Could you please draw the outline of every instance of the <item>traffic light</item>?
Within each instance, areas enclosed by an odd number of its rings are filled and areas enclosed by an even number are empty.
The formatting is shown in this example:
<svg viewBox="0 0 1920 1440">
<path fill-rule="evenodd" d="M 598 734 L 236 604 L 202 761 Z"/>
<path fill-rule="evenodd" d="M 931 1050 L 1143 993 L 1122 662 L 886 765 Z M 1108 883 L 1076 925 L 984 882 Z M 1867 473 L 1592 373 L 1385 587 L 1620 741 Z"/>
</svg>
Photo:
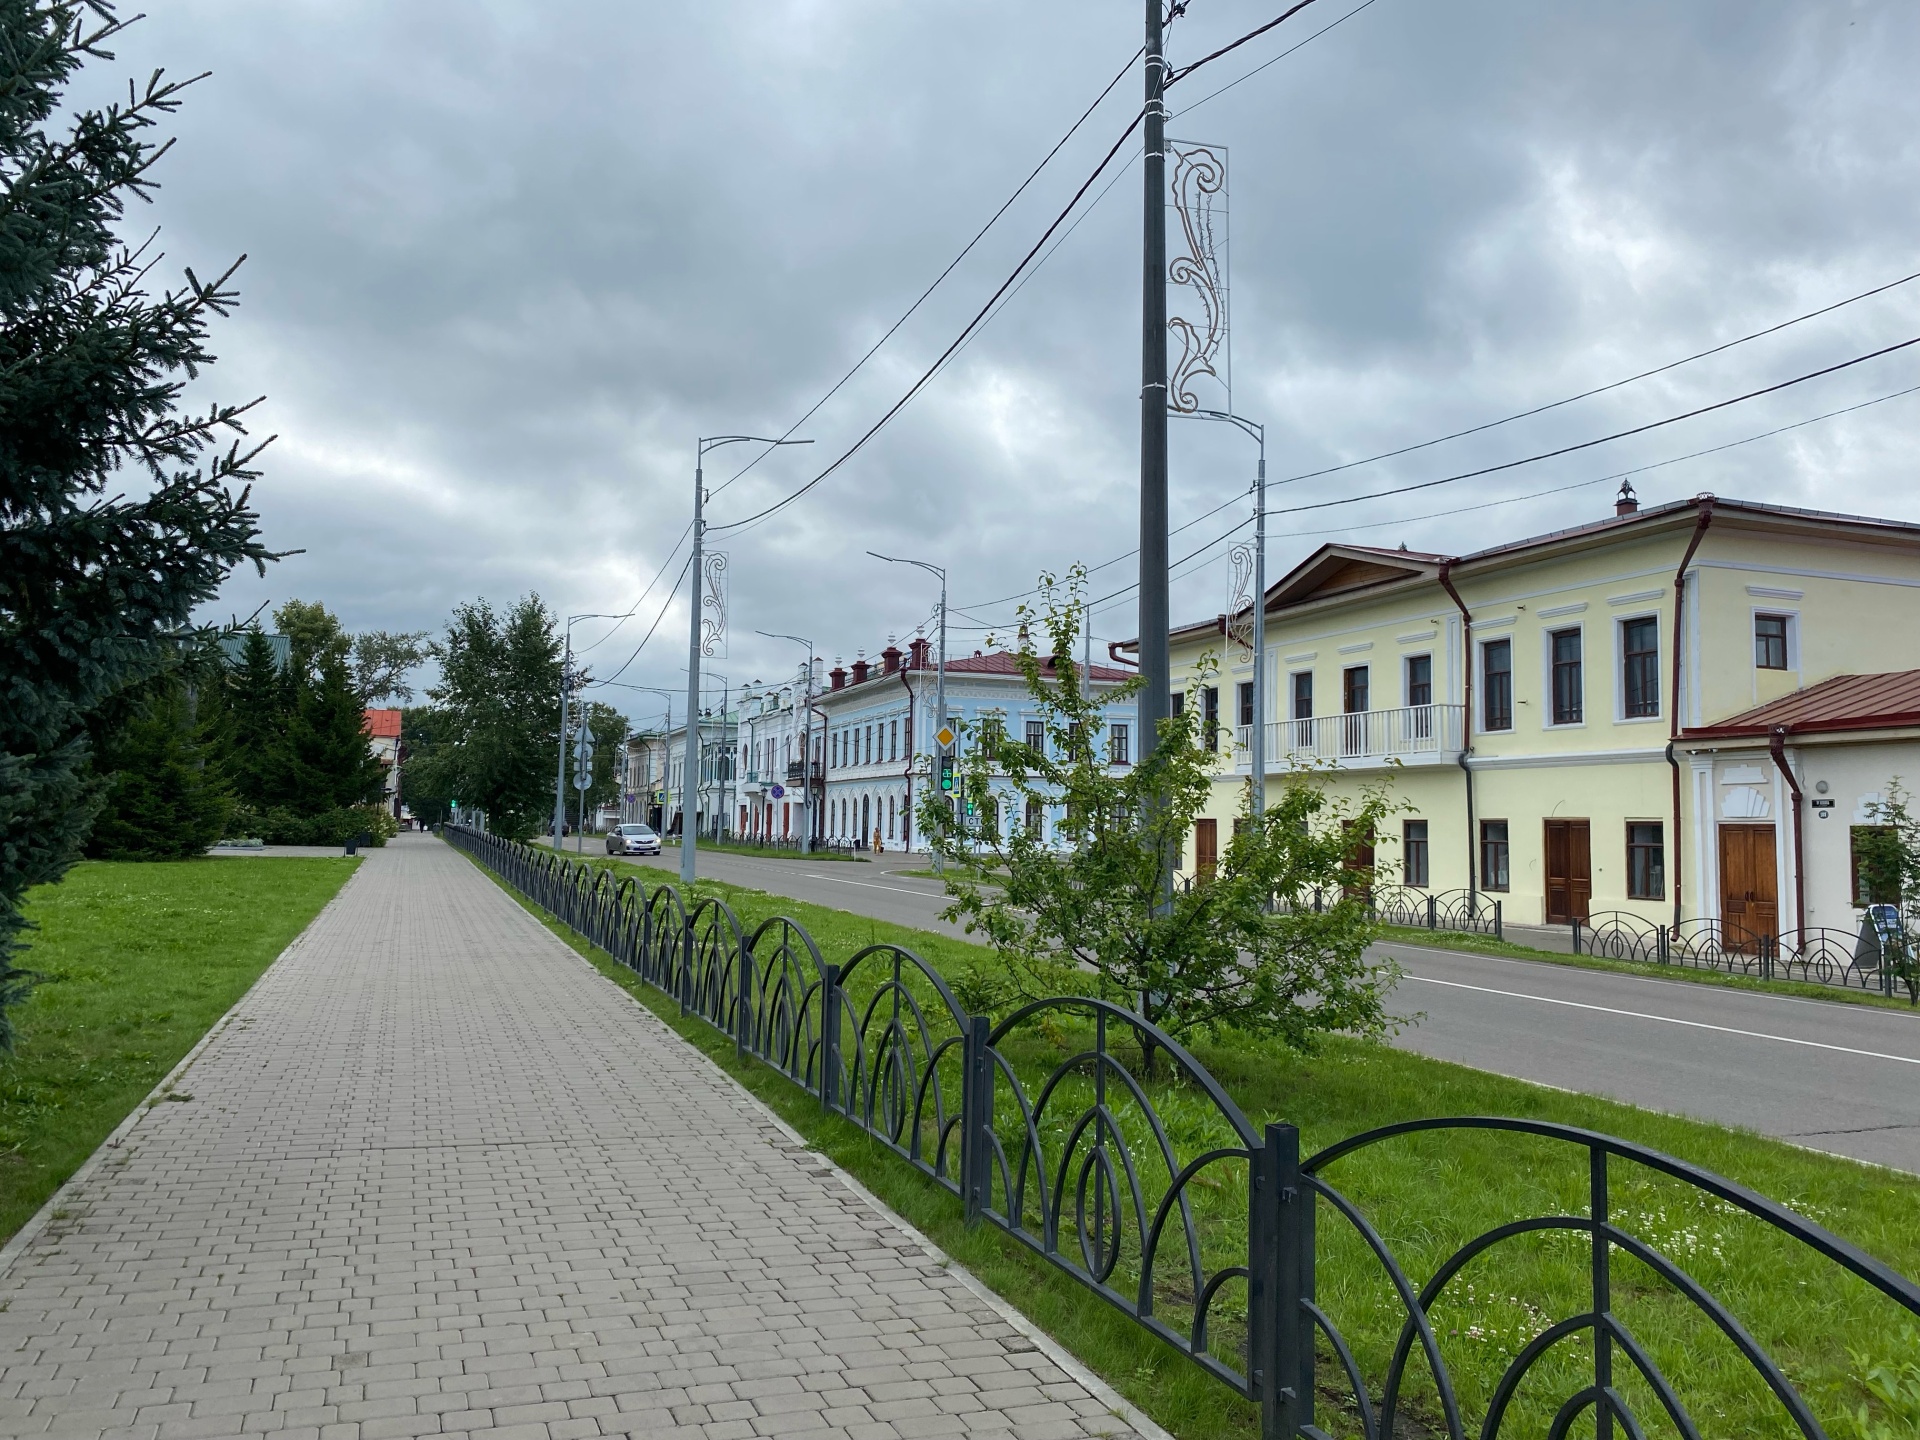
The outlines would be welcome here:
<svg viewBox="0 0 1920 1440">
<path fill-rule="evenodd" d="M 954 764 L 954 757 L 950 755 L 941 755 L 940 760 L 939 783 L 942 792 L 952 792 L 955 787 Z"/>
</svg>

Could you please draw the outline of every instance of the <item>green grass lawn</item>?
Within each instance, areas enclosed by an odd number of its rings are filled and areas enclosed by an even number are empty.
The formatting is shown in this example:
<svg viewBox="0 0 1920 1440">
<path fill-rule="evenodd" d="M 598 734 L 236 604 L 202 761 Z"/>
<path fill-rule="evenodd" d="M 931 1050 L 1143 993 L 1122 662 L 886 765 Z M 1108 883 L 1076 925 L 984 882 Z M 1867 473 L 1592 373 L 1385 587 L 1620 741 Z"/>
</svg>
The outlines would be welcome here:
<svg viewBox="0 0 1920 1440">
<path fill-rule="evenodd" d="M 1367 1129 L 1420 1116 L 1488 1114 L 1536 1119 L 1600 1130 L 1677 1156 L 1776 1198 L 1908 1275 L 1920 1275 L 1920 1178 L 1809 1152 L 1766 1137 L 1529 1084 L 1373 1044 L 1334 1039 L 1310 1057 L 1239 1041 L 1196 1045 L 1196 1054 L 1254 1121 L 1284 1120 L 1300 1126 L 1305 1153 Z M 734 1061 L 731 1042 L 555 928 L 853 1174 L 1181 1439 L 1256 1434 L 1251 1408 L 993 1227 L 964 1228 L 957 1201 L 850 1123 L 822 1114 L 817 1100 L 764 1064 Z M 1670 1255 L 1730 1305 L 1808 1397 L 1834 1437 L 1852 1436 L 1855 1407 L 1869 1403 L 1893 1434 L 1920 1433 L 1920 1404 L 1900 1412 L 1868 1397 L 1855 1355 L 1888 1362 L 1920 1358 L 1920 1334 L 1908 1341 L 1899 1309 L 1751 1219 L 1682 1185 L 1615 1162 L 1614 1206 L 1624 1225 Z M 1453 1133 L 1401 1139 L 1337 1162 L 1325 1177 L 1363 1208 L 1418 1282 L 1471 1236 L 1525 1215 L 1585 1213 L 1585 1154 L 1543 1141 L 1502 1135 Z M 1505 1363 L 1550 1319 L 1584 1308 L 1585 1244 L 1551 1233 L 1514 1240 L 1471 1265 L 1435 1312 L 1442 1345 L 1473 1425 Z M 1732 1347 L 1636 1261 L 1614 1262 L 1615 1309 L 1656 1356 L 1709 1433 L 1764 1436 L 1797 1434 Z M 993 958 L 973 944 L 733 886 L 703 882 L 698 890 L 723 897 L 749 925 L 778 912 L 806 926 L 827 959 L 844 962 L 859 947 L 885 941 L 907 946 L 962 986 Z M 1318 1296 L 1347 1332 L 1375 1384 L 1383 1376 L 1400 1314 L 1367 1250 L 1321 1205 Z M 1244 1255 L 1245 1167 L 1193 1191 L 1210 1269 Z M 1523 1386 L 1505 1433 L 1545 1433 L 1557 1403 L 1581 1385 L 1582 1346 L 1568 1344 Z M 1194 1089 L 1168 1081 L 1149 1087 L 1159 1116 L 1186 1155 L 1218 1142 L 1222 1128 Z M 1005 1046 L 1027 1088 L 1086 1038 L 1071 1025 Z M 1416 1373 L 1409 1385 L 1416 1434 L 1440 1433 L 1434 1388 Z M 1214 1350 L 1229 1355 L 1245 1306 L 1226 1291 Z M 1664 1434 L 1650 1389 L 1631 1377 L 1622 1385 L 1651 1434 Z M 1321 1423 L 1337 1436 L 1354 1430 L 1330 1387 L 1323 1395 Z M 1155 1281 L 1161 1315 L 1176 1323 L 1191 1294 Z M 1139 1114 L 1122 1113 L 1130 1144 L 1146 1138 Z M 1331 1352 L 1322 1347 L 1322 1387 L 1332 1380 Z"/>
<path fill-rule="evenodd" d="M 16 1016 L 20 1034 L 14 1056 L 0 1056 L 0 1238 L 11 1236 L 176 1064 L 336 893 L 359 863 L 358 859 L 211 858 L 171 863 L 82 863 L 58 884 L 35 888 L 27 897 L 26 916 L 39 926 L 21 963 L 45 977 Z"/>
</svg>

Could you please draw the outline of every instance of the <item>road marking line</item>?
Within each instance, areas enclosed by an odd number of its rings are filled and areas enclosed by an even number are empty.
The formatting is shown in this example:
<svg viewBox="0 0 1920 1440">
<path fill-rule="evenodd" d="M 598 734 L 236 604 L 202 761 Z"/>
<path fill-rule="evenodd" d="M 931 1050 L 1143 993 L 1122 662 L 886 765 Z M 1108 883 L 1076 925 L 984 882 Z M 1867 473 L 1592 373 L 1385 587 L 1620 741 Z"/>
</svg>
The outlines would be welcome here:
<svg viewBox="0 0 1920 1440">
<path fill-rule="evenodd" d="M 1920 1057 L 1900 1056 L 1807 1040 L 1622 1009 L 1432 978 L 1407 973 L 1402 978 L 1419 982 L 1553 1005 L 1646 1020 L 1829 1051 L 1920 1066 Z"/>
<path fill-rule="evenodd" d="M 1710 986 L 1723 994 L 1754 999 L 1769 1003 L 1799 1004 L 1858 1012 L 1864 1009 L 1880 1015 L 1898 1018 L 1907 1013 L 1880 1007 L 1851 1005 L 1844 1001 L 1780 994 L 1734 986 Z M 1500 964 L 1530 967 L 1557 964 L 1552 960 L 1499 956 L 1473 951 L 1426 945 L 1385 938 L 1375 944 L 1441 957 L 1469 959 Z M 1667 986 L 1690 983 L 1678 975 L 1637 975 L 1608 968 L 1570 967 L 1592 975 L 1610 975 L 1622 981 Z M 1727 975 L 1733 972 L 1688 967 L 1698 974 Z"/>
<path fill-rule="evenodd" d="M 860 882 L 839 877 L 819 874 L 809 874 L 807 878 L 860 887 L 886 890 L 927 899 L 944 899 L 943 895 L 930 892 L 917 891 L 901 887 L 877 884 L 872 882 Z"/>
</svg>

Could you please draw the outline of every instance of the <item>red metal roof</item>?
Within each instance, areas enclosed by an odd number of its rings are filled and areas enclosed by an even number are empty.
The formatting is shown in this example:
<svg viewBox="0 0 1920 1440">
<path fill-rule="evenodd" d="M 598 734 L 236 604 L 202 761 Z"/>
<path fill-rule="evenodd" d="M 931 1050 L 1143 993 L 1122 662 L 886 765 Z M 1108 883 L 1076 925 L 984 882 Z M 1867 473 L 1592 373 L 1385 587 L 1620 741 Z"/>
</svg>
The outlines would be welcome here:
<svg viewBox="0 0 1920 1440">
<path fill-rule="evenodd" d="M 398 740 L 402 732 L 402 711 L 398 709 L 369 708 L 365 710 L 364 728 L 369 737 Z"/>
<path fill-rule="evenodd" d="M 1795 734 L 1920 726 L 1920 669 L 1879 674 L 1836 676 L 1709 726 L 1691 728 L 1682 732 L 1685 737 L 1733 737 L 1766 735 L 1779 728 Z"/>
</svg>

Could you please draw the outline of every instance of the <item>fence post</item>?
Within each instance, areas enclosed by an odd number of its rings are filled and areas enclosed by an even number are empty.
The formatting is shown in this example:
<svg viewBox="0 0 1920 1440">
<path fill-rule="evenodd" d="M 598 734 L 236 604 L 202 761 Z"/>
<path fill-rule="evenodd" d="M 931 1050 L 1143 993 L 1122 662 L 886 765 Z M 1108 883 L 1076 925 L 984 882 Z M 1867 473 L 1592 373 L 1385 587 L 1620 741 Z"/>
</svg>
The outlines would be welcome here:
<svg viewBox="0 0 1920 1440">
<path fill-rule="evenodd" d="M 1664 965 L 1671 963 L 1670 956 L 1670 931 L 1664 924 L 1658 927 L 1657 953 L 1659 962 Z"/>
<path fill-rule="evenodd" d="M 1571 953 L 1575 956 L 1581 955 L 1581 921 L 1577 916 L 1570 919 L 1572 946 Z"/>
<path fill-rule="evenodd" d="M 1494 938 L 1503 940 L 1503 902 L 1496 899 L 1494 903 Z"/>
<path fill-rule="evenodd" d="M 692 981 L 694 947 L 696 942 L 695 923 L 693 912 L 687 912 L 684 920 L 679 962 L 679 972 L 675 979 L 674 989 L 678 1000 L 680 1014 L 683 1019 L 689 1012 L 689 998 Z"/>
<path fill-rule="evenodd" d="M 971 1016 L 964 1051 L 966 1070 L 962 1093 L 961 1176 L 964 1221 L 970 1226 L 978 1223 L 986 1211 L 990 1192 L 994 1097 L 994 1076 L 989 1040 L 991 1021 L 986 1015 Z"/>
<path fill-rule="evenodd" d="M 1301 1180 L 1298 1129 L 1288 1124 L 1268 1124 L 1262 1146 L 1251 1152 L 1249 1204 L 1249 1378 L 1261 1412 L 1261 1440 L 1290 1440 L 1313 1419 L 1313 1330 L 1301 1304 L 1312 1294 L 1312 1199 Z"/>
<path fill-rule="evenodd" d="M 1437 930 L 1437 909 L 1436 896 L 1430 893 L 1426 898 L 1427 928 L 1431 931 Z"/>
<path fill-rule="evenodd" d="M 1762 978 L 1768 980 L 1773 979 L 1773 939 L 1772 935 L 1762 934 L 1759 942 Z"/>
<path fill-rule="evenodd" d="M 734 1034 L 737 1060 L 744 1058 L 748 1050 L 748 1032 L 753 1023 L 754 965 L 746 931 L 743 926 L 737 948 L 736 964 L 737 968 Z"/>
<path fill-rule="evenodd" d="M 839 969 L 835 964 L 827 963 L 824 968 L 821 988 L 822 1004 L 822 1027 L 820 1081 L 820 1099 L 823 1112 L 832 1111 L 838 1093 L 840 1037 Z"/>
</svg>

